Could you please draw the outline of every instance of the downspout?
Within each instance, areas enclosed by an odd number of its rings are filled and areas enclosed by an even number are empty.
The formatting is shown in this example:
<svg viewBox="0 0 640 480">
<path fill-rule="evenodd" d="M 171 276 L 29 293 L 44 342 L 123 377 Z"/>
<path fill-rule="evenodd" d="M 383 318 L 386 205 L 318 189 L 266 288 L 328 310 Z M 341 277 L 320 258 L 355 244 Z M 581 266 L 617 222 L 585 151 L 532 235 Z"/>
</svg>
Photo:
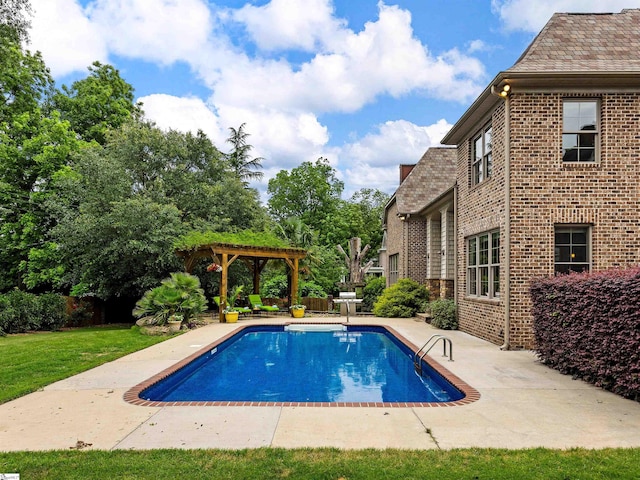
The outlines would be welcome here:
<svg viewBox="0 0 640 480">
<path fill-rule="evenodd" d="M 504 342 L 500 350 L 510 350 L 510 329 L 511 325 L 510 318 L 510 229 L 510 133 L 510 100 L 509 96 L 510 90 L 504 89 L 501 91 L 506 93 L 506 95 L 496 91 L 495 86 L 492 85 L 491 90 L 492 94 L 496 95 L 505 100 L 505 137 L 504 146 L 505 168 L 505 199 L 504 246 L 506 259 L 505 272 L 504 304 L 505 306 L 504 329 Z"/>
<path fill-rule="evenodd" d="M 454 250 L 455 254 L 453 278 L 454 284 L 453 283 L 454 297 L 454 304 L 458 306 L 458 299 L 459 297 L 457 287 L 458 283 L 457 278 L 459 256 L 458 251 L 458 185 L 456 181 L 453 194 L 454 196 L 454 228 L 453 226 L 454 234 Z"/>
</svg>

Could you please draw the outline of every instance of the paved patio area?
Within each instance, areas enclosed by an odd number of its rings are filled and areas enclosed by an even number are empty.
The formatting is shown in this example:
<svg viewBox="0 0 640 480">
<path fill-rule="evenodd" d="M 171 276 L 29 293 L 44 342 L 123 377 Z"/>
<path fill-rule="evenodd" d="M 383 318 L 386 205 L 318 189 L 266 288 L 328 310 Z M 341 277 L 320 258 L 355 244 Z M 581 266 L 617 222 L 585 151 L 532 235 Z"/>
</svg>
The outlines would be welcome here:
<svg viewBox="0 0 640 480">
<path fill-rule="evenodd" d="M 498 347 L 461 332 L 445 332 L 453 341 L 455 362 L 440 357 L 440 348 L 433 349 L 433 358 L 480 392 L 480 400 L 463 406 L 398 408 L 306 407 L 144 407 L 126 403 L 122 397 L 127 390 L 244 324 L 289 322 L 290 318 L 263 318 L 241 321 L 237 324 L 212 324 L 54 384 L 34 393 L 0 406 L 0 451 L 66 449 L 82 446 L 91 449 L 209 448 L 305 447 L 443 449 L 474 447 L 524 448 L 531 447 L 569 448 L 640 447 L 640 403 L 627 400 L 549 369 L 539 363 L 533 353 L 524 351 L 502 352 Z M 351 318 L 351 323 L 387 324 L 419 346 L 435 331 L 430 325 L 411 319 Z"/>
</svg>

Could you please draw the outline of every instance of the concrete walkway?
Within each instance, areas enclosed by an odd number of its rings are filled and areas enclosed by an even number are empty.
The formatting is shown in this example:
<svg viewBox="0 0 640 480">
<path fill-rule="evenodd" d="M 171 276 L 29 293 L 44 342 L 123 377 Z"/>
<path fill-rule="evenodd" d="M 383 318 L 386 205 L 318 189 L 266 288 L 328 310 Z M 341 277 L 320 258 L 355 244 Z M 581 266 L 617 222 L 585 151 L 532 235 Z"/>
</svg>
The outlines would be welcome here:
<svg viewBox="0 0 640 480">
<path fill-rule="evenodd" d="M 524 351 L 502 352 L 496 346 L 460 332 L 445 332 L 453 341 L 455 362 L 449 362 L 439 356 L 440 348 L 434 349 L 434 358 L 481 393 L 480 400 L 464 406 L 403 408 L 237 407 L 143 407 L 131 405 L 123 400 L 123 394 L 132 387 L 244 324 L 288 322 L 291 318 L 245 320 L 235 324 L 212 324 L 46 387 L 42 390 L 0 406 L 0 451 L 66 449 L 80 447 L 87 449 L 215 448 L 302 447 L 445 449 L 468 447 L 490 447 L 515 448 L 536 447 L 567 448 L 640 447 L 640 403 L 624 399 L 580 381 L 575 381 L 540 364 L 533 353 Z M 420 345 L 435 331 L 428 324 L 411 319 L 352 318 L 350 323 L 387 324 L 416 344 Z"/>
</svg>

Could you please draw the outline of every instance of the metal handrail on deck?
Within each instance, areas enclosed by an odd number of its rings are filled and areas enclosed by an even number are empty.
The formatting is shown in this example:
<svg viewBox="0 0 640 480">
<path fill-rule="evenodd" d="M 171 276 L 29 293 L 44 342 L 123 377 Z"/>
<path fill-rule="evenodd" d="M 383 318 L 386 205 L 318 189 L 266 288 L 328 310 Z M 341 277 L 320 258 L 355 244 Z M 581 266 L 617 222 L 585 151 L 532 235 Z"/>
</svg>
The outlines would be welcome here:
<svg viewBox="0 0 640 480">
<path fill-rule="evenodd" d="M 433 334 L 427 341 L 414 355 L 414 367 L 420 375 L 422 371 L 422 361 L 432 348 L 441 340 L 443 341 L 443 356 L 448 356 L 449 357 L 449 361 L 453 361 L 453 348 L 451 340 L 447 337 L 439 334 Z M 447 355 L 447 342 L 449 346 L 449 354 Z"/>
</svg>

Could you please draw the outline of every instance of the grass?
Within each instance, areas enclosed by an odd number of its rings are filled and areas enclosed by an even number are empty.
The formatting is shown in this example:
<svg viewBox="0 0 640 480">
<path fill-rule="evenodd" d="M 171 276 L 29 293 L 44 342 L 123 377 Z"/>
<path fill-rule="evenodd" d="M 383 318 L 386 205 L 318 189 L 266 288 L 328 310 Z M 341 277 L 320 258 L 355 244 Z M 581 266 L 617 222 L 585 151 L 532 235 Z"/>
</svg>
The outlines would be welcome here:
<svg viewBox="0 0 640 480">
<path fill-rule="evenodd" d="M 264 449 L 228 451 L 214 450 L 83 451 L 65 451 L 0 453 L 0 472 L 21 474 L 21 478 L 36 479 L 151 479 L 155 480 L 180 478 L 199 479 L 260 479 L 367 480 L 378 479 L 391 480 L 428 479 L 449 480 L 510 480 L 514 479 L 537 480 L 585 480 L 640 479 L 640 449 L 573 450 L 563 451 L 544 449 L 517 450 L 473 449 L 442 451 L 304 449 Z"/>
<path fill-rule="evenodd" d="M 107 326 L 56 332 L 48 332 L 0 337 L 0 404 L 37 390 L 49 384 L 87 370 L 162 341 L 170 337 L 140 335 L 138 328 L 118 326 Z"/>
<path fill-rule="evenodd" d="M 577 480 L 640 479 L 640 449 L 564 450 L 536 449 L 515 450 L 493 449 L 426 450 L 422 451 L 395 450 L 283 449 L 262 448 L 236 451 L 211 450 L 83 451 L 72 450 L 39 452 L 0 452 L 0 473 L 19 473 L 23 479 L 171 479 L 178 478 L 201 479 L 285 479 L 352 480 L 367 479 L 512 480 Z M 0 404 L 59 380 L 159 342 L 167 338 L 144 336 L 135 329 L 120 327 L 100 327 L 61 332 L 16 335 L 0 338 Z"/>
</svg>

